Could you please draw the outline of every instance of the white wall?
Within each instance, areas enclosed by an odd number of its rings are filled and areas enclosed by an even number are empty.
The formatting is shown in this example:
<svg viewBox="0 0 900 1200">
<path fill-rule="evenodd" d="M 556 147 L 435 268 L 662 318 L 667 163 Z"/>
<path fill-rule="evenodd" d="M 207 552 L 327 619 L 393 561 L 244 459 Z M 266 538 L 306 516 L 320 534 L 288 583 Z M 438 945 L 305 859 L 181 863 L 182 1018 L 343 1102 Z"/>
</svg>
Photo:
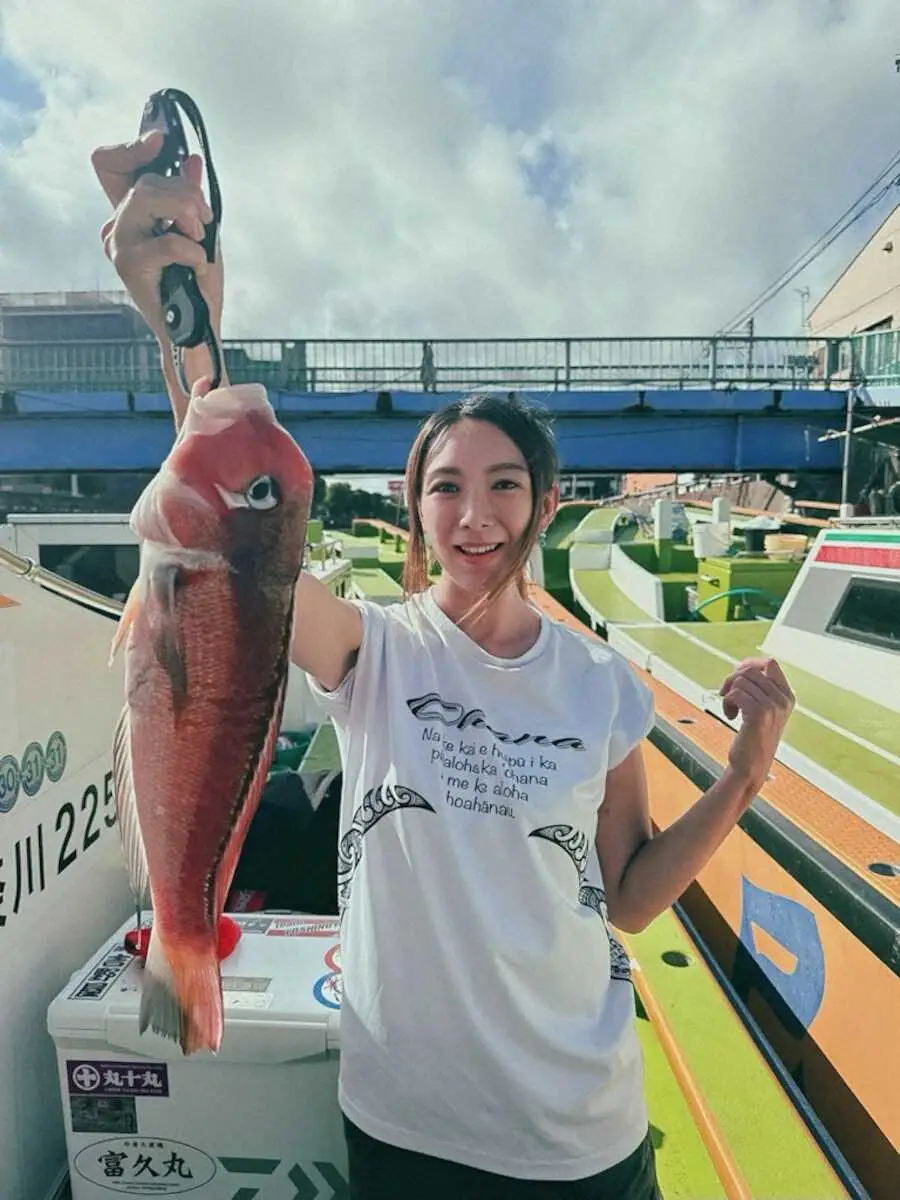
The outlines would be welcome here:
<svg viewBox="0 0 900 1200">
<path fill-rule="evenodd" d="M 658 620 L 664 620 L 665 613 L 661 581 L 653 574 L 634 563 L 620 546 L 613 546 L 611 550 L 610 563 L 610 573 L 613 580 L 635 605 L 650 616 Z"/>
<path fill-rule="evenodd" d="M 610 543 L 604 544 L 584 542 L 572 545 L 569 554 L 569 566 L 570 578 L 572 571 L 586 569 L 598 569 L 605 570 L 609 568 L 612 547 Z"/>
<path fill-rule="evenodd" d="M 844 638 L 811 632 L 787 625 L 772 625 L 762 648 L 764 653 L 792 664 L 842 689 L 846 689 L 900 713 L 900 656 L 887 650 L 881 650 Z"/>
</svg>

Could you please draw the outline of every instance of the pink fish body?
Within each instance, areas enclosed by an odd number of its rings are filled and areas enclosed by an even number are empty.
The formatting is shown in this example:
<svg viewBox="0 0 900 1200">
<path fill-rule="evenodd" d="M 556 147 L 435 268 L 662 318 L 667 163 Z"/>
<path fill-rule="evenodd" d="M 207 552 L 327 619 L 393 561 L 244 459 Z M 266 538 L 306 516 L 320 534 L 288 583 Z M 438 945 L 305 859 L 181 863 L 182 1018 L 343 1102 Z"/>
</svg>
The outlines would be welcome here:
<svg viewBox="0 0 900 1200">
<path fill-rule="evenodd" d="M 149 888 L 154 917 L 141 1001 L 140 1025 L 177 1040 L 185 1053 L 221 1048 L 223 1008 L 217 945 L 218 921 L 270 764 L 283 710 L 296 579 L 302 563 L 314 474 L 298 446 L 277 421 L 262 386 L 240 385 L 194 397 L 174 448 L 132 512 L 132 526 L 141 542 L 141 571 L 122 618 L 113 649 L 126 638 L 126 704 L 116 730 L 114 753 L 117 811 L 132 883 L 139 900 Z"/>
</svg>

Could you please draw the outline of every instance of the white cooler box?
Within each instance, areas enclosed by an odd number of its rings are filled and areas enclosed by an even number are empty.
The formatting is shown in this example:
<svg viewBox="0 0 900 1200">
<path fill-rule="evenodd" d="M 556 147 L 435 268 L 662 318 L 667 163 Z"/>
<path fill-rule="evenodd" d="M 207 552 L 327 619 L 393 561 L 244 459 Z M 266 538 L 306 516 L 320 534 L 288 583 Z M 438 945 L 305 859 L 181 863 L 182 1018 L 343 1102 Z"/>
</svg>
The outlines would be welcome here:
<svg viewBox="0 0 900 1200">
<path fill-rule="evenodd" d="M 177 1044 L 151 1033 L 138 1035 L 138 1014 L 142 967 L 123 947 L 126 924 L 68 984 L 48 1009 L 48 1027 L 56 1045 L 73 1200 L 111 1200 L 114 1195 L 145 1198 L 190 1195 L 192 1200 L 326 1200 L 347 1195 L 345 1145 L 337 1095 L 341 985 L 337 919 L 332 918 L 255 914 L 234 916 L 243 929 L 236 951 L 221 964 L 226 1009 L 225 1032 L 220 1053 L 184 1056 Z"/>
</svg>

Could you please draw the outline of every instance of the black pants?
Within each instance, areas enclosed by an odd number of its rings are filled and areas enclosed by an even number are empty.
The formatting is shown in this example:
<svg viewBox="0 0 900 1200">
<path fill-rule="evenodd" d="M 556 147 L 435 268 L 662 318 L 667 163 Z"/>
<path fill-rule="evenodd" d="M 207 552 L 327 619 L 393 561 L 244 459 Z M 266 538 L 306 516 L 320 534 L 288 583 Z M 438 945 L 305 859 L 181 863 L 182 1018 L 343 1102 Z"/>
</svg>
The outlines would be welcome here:
<svg viewBox="0 0 900 1200">
<path fill-rule="evenodd" d="M 662 1200 L 656 1177 L 654 1150 L 649 1132 L 637 1150 L 620 1163 L 589 1178 L 569 1182 L 531 1181 L 505 1177 L 441 1159 L 393 1147 L 373 1139 L 344 1118 L 349 1160 L 349 1195 L 352 1200 Z"/>
</svg>

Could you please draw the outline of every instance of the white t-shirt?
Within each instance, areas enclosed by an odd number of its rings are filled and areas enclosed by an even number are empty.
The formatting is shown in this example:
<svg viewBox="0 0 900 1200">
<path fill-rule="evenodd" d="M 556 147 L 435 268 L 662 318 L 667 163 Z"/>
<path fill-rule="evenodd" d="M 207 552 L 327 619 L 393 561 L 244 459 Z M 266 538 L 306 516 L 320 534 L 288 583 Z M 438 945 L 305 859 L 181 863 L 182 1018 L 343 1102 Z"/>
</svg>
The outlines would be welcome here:
<svg viewBox="0 0 900 1200">
<path fill-rule="evenodd" d="M 566 1180 L 588 1177 L 626 1158 L 647 1134 L 643 1071 L 627 957 L 609 929 L 594 836 L 606 775 L 643 739 L 652 724 L 652 695 L 617 652 L 544 616 L 536 644 L 518 659 L 502 659 L 485 652 L 443 613 L 430 592 L 389 608 L 361 602 L 364 632 L 357 663 L 336 691 L 328 693 L 309 681 L 334 720 L 344 769 L 338 884 L 342 923 L 341 1107 L 350 1120 L 369 1135 L 390 1144 L 516 1178 Z"/>
</svg>

